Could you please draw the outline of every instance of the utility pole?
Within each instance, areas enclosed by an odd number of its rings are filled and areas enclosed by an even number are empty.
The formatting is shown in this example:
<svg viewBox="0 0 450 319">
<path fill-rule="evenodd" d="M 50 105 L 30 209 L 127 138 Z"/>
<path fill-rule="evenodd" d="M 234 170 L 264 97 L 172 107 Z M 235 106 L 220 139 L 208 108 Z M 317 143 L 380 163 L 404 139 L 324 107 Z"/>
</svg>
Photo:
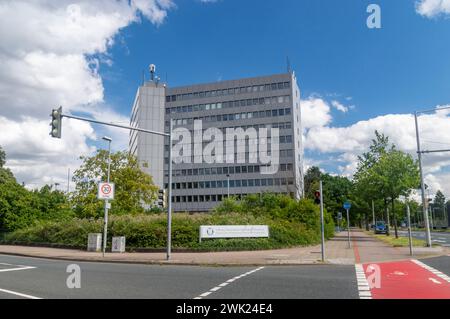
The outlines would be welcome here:
<svg viewBox="0 0 450 319">
<path fill-rule="evenodd" d="M 323 198 L 323 193 L 322 180 L 320 180 L 320 209 L 321 229 L 321 252 L 322 262 L 326 261 L 325 260 L 325 249 L 324 244 L 325 240 L 324 235 L 324 217 Z"/>
<path fill-rule="evenodd" d="M 373 224 L 372 224 L 374 228 L 374 232 L 376 228 L 375 227 L 376 223 L 375 214 L 374 204 L 374 200 L 372 200 L 372 210 Z"/>
<path fill-rule="evenodd" d="M 68 168 L 68 172 L 67 187 L 67 193 L 71 192 L 70 191 L 70 168 Z"/>
<path fill-rule="evenodd" d="M 110 206 L 110 204 L 108 199 L 106 199 L 104 204 L 104 224 L 103 245 L 103 258 L 105 255 L 107 242 L 107 238 L 108 218 L 108 213 Z M 108 158 L 107 179 L 107 183 L 110 183 L 110 177 L 111 157 L 111 145 L 112 139 L 106 136 L 102 138 L 102 139 L 108 142 Z"/>
<path fill-rule="evenodd" d="M 169 158 L 168 171 L 169 169 L 168 175 L 169 173 L 168 180 L 168 191 L 169 201 L 168 205 L 167 224 L 167 257 L 166 255 L 167 260 L 170 260 L 171 254 L 171 233 L 172 211 L 172 138 L 171 140 L 172 134 L 173 124 L 172 119 L 170 119 L 169 130 Z"/>
<path fill-rule="evenodd" d="M 109 126 L 114 127 L 125 129 L 132 131 L 136 131 L 145 133 L 150 134 L 157 135 L 169 138 L 169 143 L 170 147 L 172 143 L 172 132 L 170 129 L 169 133 L 162 132 L 138 128 L 136 127 L 117 124 L 76 116 L 62 113 L 62 107 L 52 110 L 52 112 L 50 115 L 52 118 L 51 127 L 52 127 L 50 135 L 55 138 L 61 138 L 61 132 L 62 118 L 64 117 L 87 122 Z M 171 231 L 171 220 L 172 198 L 172 165 L 169 165 L 169 185 L 168 222 L 168 231 Z M 167 244 L 167 253 L 168 251 L 167 259 L 170 259 L 171 243 L 170 239 L 172 234 L 168 233 L 167 236 L 168 239 Z M 172 164 L 172 157 L 171 146 L 169 149 L 169 163 Z"/>
<path fill-rule="evenodd" d="M 416 130 L 417 148 L 420 175 L 421 183 L 422 205 L 423 209 L 423 213 L 425 224 L 426 240 L 426 244 L 428 247 L 432 247 L 431 238 L 430 225 L 429 221 L 427 207 L 426 209 L 425 186 L 423 173 L 422 162 L 422 154 L 421 150 L 419 130 L 418 123 L 418 114 L 419 113 L 415 112 L 415 126 Z"/>
<path fill-rule="evenodd" d="M 407 215 L 408 231 L 409 243 L 410 255 L 413 256 L 413 250 L 412 239 L 411 226 L 410 209 L 409 204 L 410 203 L 406 202 Z"/>
</svg>

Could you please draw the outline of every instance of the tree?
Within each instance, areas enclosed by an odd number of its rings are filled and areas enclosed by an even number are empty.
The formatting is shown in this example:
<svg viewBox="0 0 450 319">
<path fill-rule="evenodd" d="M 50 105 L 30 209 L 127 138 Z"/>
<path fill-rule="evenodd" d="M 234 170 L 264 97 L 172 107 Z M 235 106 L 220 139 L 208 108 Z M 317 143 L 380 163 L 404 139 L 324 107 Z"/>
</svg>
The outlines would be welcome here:
<svg viewBox="0 0 450 319">
<path fill-rule="evenodd" d="M 152 177 L 141 170 L 136 158 L 127 152 L 111 153 L 111 182 L 115 183 L 115 197 L 112 203 L 111 214 L 139 214 L 145 211 L 144 206 L 151 206 L 157 199 L 158 187 L 153 184 Z M 82 218 L 91 217 L 97 218 L 103 215 L 102 213 L 104 205 L 103 201 L 97 199 L 97 192 L 98 182 L 107 180 L 108 152 L 104 150 L 99 150 L 95 156 L 79 158 L 84 161 L 79 169 L 74 172 L 73 180 L 76 184 L 75 190 L 71 196 L 71 199 L 77 216 Z"/>
<path fill-rule="evenodd" d="M 6 156 L 5 152 L 0 145 L 0 170 L 5 165 L 6 161 Z"/>
<path fill-rule="evenodd" d="M 354 183 L 355 187 L 353 195 L 366 201 L 371 206 L 372 199 L 375 203 L 379 199 L 383 199 L 384 213 L 388 227 L 387 235 L 389 235 L 389 224 L 388 199 L 389 195 L 383 187 L 382 185 L 382 181 L 375 179 L 371 171 L 372 167 L 379 161 L 381 157 L 389 151 L 395 149 L 395 147 L 389 143 L 389 137 L 375 130 L 375 139 L 372 139 L 372 143 L 368 151 L 359 156 L 358 157 L 358 161 L 356 173 L 354 175 Z"/>
<path fill-rule="evenodd" d="M 439 190 L 436 193 L 435 198 L 434 196 L 433 206 L 442 209 L 445 205 L 446 199 L 443 193 Z"/>
<path fill-rule="evenodd" d="M 322 174 L 319 168 L 320 167 L 313 166 L 309 168 L 308 169 L 304 177 L 305 197 L 308 198 L 314 198 L 314 193 L 318 188 L 320 179 L 321 179 Z"/>
<path fill-rule="evenodd" d="M 412 189 L 416 188 L 420 180 L 419 170 L 417 162 L 413 159 L 411 155 L 392 148 L 391 150 L 385 153 L 379 158 L 378 162 L 369 169 L 369 178 L 375 181 L 376 189 L 381 193 L 389 196 L 392 206 L 392 210 L 395 233 L 396 238 L 398 238 L 397 221 L 395 207 L 395 201 L 401 196 L 409 196 Z"/>
</svg>

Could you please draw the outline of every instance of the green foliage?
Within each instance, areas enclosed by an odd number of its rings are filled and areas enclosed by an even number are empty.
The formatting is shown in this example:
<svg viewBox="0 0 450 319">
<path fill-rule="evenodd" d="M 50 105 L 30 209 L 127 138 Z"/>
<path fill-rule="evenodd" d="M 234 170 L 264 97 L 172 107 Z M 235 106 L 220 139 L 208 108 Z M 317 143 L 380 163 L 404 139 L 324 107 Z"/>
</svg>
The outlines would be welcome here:
<svg viewBox="0 0 450 319">
<path fill-rule="evenodd" d="M 11 231 L 32 225 L 39 220 L 58 220 L 71 217 L 72 215 L 67 199 L 63 193 L 52 190 L 50 186 L 44 186 L 39 190 L 29 191 L 17 182 L 10 170 L 2 167 L 5 162 L 5 157 L 4 152 L 0 149 L 0 230 Z"/>
<path fill-rule="evenodd" d="M 309 229 L 304 224 L 280 220 L 275 221 L 266 217 L 258 217 L 234 213 L 225 215 L 217 214 L 199 214 L 195 215 L 181 214 L 174 215 L 172 225 L 173 235 L 172 240 L 173 248 L 180 248 L 198 250 L 232 250 L 255 249 L 269 249 L 305 245 L 316 244 L 320 238 L 317 233 Z M 73 219 L 59 222 L 51 221 L 41 221 L 31 227 L 17 230 L 7 236 L 7 242 L 30 243 L 49 243 L 66 245 L 85 249 L 88 233 L 99 233 L 103 230 L 101 220 Z M 167 221 L 165 215 L 123 215 L 121 216 L 111 216 L 109 227 L 109 243 L 112 236 L 126 236 L 127 248 L 156 248 L 163 249 L 166 244 L 166 231 Z M 231 225 L 252 224 L 268 224 L 270 228 L 270 238 L 252 239 L 223 239 L 198 241 L 199 225 L 219 225 L 221 224 Z"/>
<path fill-rule="evenodd" d="M 157 193 L 158 189 L 153 183 L 151 176 L 143 172 L 139 167 L 138 160 L 127 152 L 111 153 L 111 168 L 110 181 L 115 183 L 115 198 L 112 202 L 112 207 L 110 211 L 111 215 L 140 214 L 144 212 L 143 204 L 150 205 L 157 199 Z M 89 157 L 81 157 L 83 162 L 79 169 L 74 172 L 73 181 L 77 184 L 71 198 L 76 215 L 81 218 L 98 218 L 103 216 L 103 211 L 104 205 L 103 201 L 97 199 L 97 189 L 98 181 L 107 181 L 108 157 L 108 152 L 104 150 L 99 150 L 95 156 Z"/>
<path fill-rule="evenodd" d="M 174 214 L 172 225 L 172 243 L 174 248 L 180 248 L 198 250 L 233 250 L 256 249 L 269 249 L 316 244 L 320 242 L 320 230 L 319 211 L 318 207 L 308 200 L 296 201 L 287 196 L 264 194 L 261 198 L 252 196 L 239 202 L 231 198 L 218 207 L 217 212 L 210 214 Z M 9 242 L 33 242 L 62 244 L 82 248 L 86 246 L 88 233 L 102 231 L 101 219 L 72 219 L 58 222 L 52 221 L 42 221 L 31 227 L 17 230 L 6 237 Z M 165 214 L 130 215 L 111 216 L 109 223 L 109 243 L 112 236 L 125 236 L 128 248 L 164 248 L 167 240 L 166 233 L 167 220 Z M 269 225 L 270 237 L 257 239 L 225 239 L 203 240 L 200 244 L 198 238 L 199 229 L 200 225 Z M 325 212 L 325 233 L 326 239 L 332 237 L 334 233 L 334 225 L 331 216 Z M 236 211 L 226 212 L 231 206 Z"/>
</svg>

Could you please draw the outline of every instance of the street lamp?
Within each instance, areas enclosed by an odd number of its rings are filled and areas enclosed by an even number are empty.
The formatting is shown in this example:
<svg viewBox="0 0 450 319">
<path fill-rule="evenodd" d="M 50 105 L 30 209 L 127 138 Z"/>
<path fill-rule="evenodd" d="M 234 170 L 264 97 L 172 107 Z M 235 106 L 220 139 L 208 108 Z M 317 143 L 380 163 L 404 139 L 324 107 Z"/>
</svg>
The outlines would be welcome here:
<svg viewBox="0 0 450 319">
<path fill-rule="evenodd" d="M 227 198 L 229 198 L 230 194 L 230 185 L 229 180 L 230 176 L 229 174 L 225 175 L 227 176 Z"/>
<path fill-rule="evenodd" d="M 105 200 L 104 215 L 104 225 L 103 246 L 103 258 L 105 255 L 107 240 L 107 230 L 108 220 L 109 200 L 107 199 Z M 102 139 L 108 142 L 108 160 L 107 179 L 108 184 L 110 182 L 110 178 L 111 158 L 111 144 L 112 140 L 110 137 L 104 136 Z"/>
</svg>

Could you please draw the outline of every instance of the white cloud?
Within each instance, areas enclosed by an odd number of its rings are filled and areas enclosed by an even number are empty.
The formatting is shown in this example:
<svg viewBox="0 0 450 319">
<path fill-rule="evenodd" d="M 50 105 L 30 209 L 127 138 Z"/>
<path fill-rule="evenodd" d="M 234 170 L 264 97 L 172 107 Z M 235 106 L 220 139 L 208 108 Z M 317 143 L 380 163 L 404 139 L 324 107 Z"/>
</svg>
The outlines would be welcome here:
<svg viewBox="0 0 450 319">
<path fill-rule="evenodd" d="M 52 108 L 62 105 L 65 112 L 81 111 L 98 119 L 117 122 L 128 122 L 128 115 L 119 114 L 105 104 L 102 79 L 99 73 L 101 63 L 112 64 L 112 59 L 107 50 L 114 44 L 115 37 L 123 28 L 144 18 L 159 26 L 167 16 L 167 11 L 175 6 L 171 0 L 95 0 L 61 0 L 57 1 L 45 0 L 28 1 L 18 0 L 5 0 L 0 2 L 0 124 L 2 131 L 0 138 L 0 145 L 6 150 L 8 157 L 7 165 L 13 170 L 19 180 L 31 184 L 41 184 L 50 181 L 64 183 L 67 167 L 76 167 L 78 156 L 92 153 L 94 149 L 88 146 L 88 139 L 95 139 L 103 133 L 113 136 L 116 146 L 123 147 L 127 145 L 127 133 L 114 129 L 100 128 L 94 133 L 93 128 L 86 123 L 69 121 L 64 118 L 63 137 L 60 141 L 49 138 L 49 115 Z"/>
<path fill-rule="evenodd" d="M 367 151 L 376 130 L 387 135 L 390 139 L 400 150 L 410 153 L 416 158 L 417 145 L 416 140 L 414 118 L 412 114 L 391 114 L 380 116 L 364 121 L 359 121 L 347 127 L 334 127 L 330 125 L 331 121 L 330 108 L 326 102 L 320 99 L 310 99 L 302 103 L 302 110 L 305 110 L 307 119 L 304 140 L 305 150 L 317 152 L 325 156 L 334 157 L 339 154 L 336 160 L 336 165 L 342 175 L 352 176 L 355 171 L 357 162 L 357 155 Z M 419 125 L 423 150 L 430 150 L 450 148 L 450 123 L 449 110 L 437 110 L 436 112 L 419 116 Z M 450 159 L 447 153 L 435 153 L 423 155 L 424 171 L 426 175 L 426 182 L 433 184 L 435 190 L 440 189 L 444 191 L 446 195 L 450 198 L 450 181 L 444 170 L 450 166 Z"/>
<path fill-rule="evenodd" d="M 334 100 L 331 103 L 332 106 L 339 111 L 345 113 L 347 113 L 349 109 L 347 106 L 345 106 L 338 101 Z"/>
<path fill-rule="evenodd" d="M 416 2 L 416 12 L 420 14 L 429 18 L 432 18 L 438 16 L 442 14 L 450 14 L 450 0 L 421 0 Z"/>
<path fill-rule="evenodd" d="M 322 99 L 317 97 L 312 97 L 301 101 L 302 122 L 303 128 L 308 130 L 315 127 L 322 127 L 327 125 L 331 123 L 332 117 L 330 113 L 331 109 L 329 105 Z"/>
</svg>

